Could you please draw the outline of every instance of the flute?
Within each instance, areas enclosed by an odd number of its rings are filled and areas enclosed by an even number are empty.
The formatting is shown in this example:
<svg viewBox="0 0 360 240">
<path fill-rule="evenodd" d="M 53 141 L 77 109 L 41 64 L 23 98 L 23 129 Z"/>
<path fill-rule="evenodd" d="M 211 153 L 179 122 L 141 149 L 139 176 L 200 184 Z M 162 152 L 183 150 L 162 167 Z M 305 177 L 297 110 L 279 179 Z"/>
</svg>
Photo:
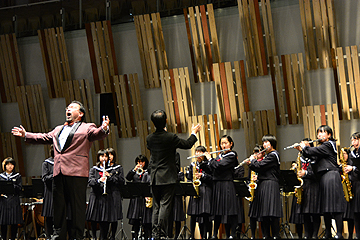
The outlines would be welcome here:
<svg viewBox="0 0 360 240">
<path fill-rule="evenodd" d="M 251 156 L 250 157 L 245 159 L 236 167 L 235 168 L 235 169 L 238 168 L 243 165 L 251 159 Z M 271 147 L 268 147 L 258 152 L 257 153 L 252 155 L 252 156 L 256 157 L 258 155 L 264 152 L 270 148 Z"/>
<path fill-rule="evenodd" d="M 285 147 L 284 150 L 286 150 L 294 148 L 300 146 L 300 143 L 295 143 L 295 144 Z M 326 138 L 320 138 L 322 139 L 318 139 L 307 142 L 309 143 L 318 142 L 325 139 Z"/>
<path fill-rule="evenodd" d="M 212 154 L 222 152 L 232 150 L 230 149 L 224 149 L 222 150 L 215 151 L 213 152 L 209 152 L 209 154 Z M 198 157 L 205 156 L 205 154 L 201 154 L 199 155 L 195 155 L 187 157 L 187 159 L 190 159 Z"/>
</svg>

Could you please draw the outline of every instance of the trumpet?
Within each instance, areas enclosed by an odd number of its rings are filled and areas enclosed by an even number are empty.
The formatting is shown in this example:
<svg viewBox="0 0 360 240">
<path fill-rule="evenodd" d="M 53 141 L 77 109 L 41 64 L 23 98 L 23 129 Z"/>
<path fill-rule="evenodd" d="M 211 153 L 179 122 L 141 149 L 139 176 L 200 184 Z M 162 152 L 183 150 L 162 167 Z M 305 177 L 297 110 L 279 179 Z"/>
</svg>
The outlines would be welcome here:
<svg viewBox="0 0 360 240">
<path fill-rule="evenodd" d="M 240 167 L 246 163 L 252 158 L 250 157 L 245 159 L 236 167 L 234 168 L 238 168 Z M 260 154 L 264 152 L 270 148 L 268 147 L 260 151 L 255 154 L 251 155 L 255 157 Z"/>
<path fill-rule="evenodd" d="M 295 144 L 285 147 L 284 150 L 286 150 L 294 148 L 300 146 L 300 143 L 295 143 Z M 322 139 L 318 139 L 310 141 L 308 142 L 311 143 L 318 142 L 325 139 L 326 138 L 320 138 Z"/>
<path fill-rule="evenodd" d="M 141 175 L 142 175 L 144 171 L 143 168 L 139 167 L 138 169 L 137 167 L 136 174 Z"/>
<path fill-rule="evenodd" d="M 220 153 L 218 152 L 223 152 L 231 150 L 232 149 L 222 149 L 224 150 L 212 151 L 214 152 L 209 152 L 209 154 Z M 195 155 L 187 157 L 187 159 L 197 158 L 198 157 L 205 156 L 205 154 L 201 154 L 199 155 Z"/>
</svg>

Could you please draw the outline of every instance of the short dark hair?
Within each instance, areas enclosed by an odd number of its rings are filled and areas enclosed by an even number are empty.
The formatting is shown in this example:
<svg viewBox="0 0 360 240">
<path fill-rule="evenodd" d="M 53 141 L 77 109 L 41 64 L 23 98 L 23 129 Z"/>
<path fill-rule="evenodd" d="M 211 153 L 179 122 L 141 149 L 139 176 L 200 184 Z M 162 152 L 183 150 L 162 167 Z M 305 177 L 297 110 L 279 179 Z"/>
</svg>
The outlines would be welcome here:
<svg viewBox="0 0 360 240">
<path fill-rule="evenodd" d="M 144 170 L 148 168 L 149 163 L 148 158 L 144 155 L 141 154 L 139 155 L 135 158 L 135 164 L 138 164 L 138 162 L 145 162 L 145 164 L 143 168 Z"/>
<path fill-rule="evenodd" d="M 265 148 L 261 145 L 257 144 L 256 145 L 253 150 L 253 153 L 256 153 L 261 151 Z"/>
<path fill-rule="evenodd" d="M 352 134 L 350 138 L 351 139 L 360 139 L 360 132 L 356 132 Z"/>
<path fill-rule="evenodd" d="M 155 110 L 151 115 L 151 120 L 156 128 L 158 129 L 162 129 L 165 128 L 166 124 L 166 121 L 167 117 L 165 111 L 161 110 Z"/>
<path fill-rule="evenodd" d="M 106 150 L 102 149 L 98 151 L 97 156 L 97 161 L 96 166 L 98 166 L 99 167 L 101 163 L 100 160 L 100 156 L 106 155 L 107 156 L 108 156 L 108 152 Z"/>
<path fill-rule="evenodd" d="M 331 134 L 331 137 L 328 139 L 335 141 L 337 140 L 334 138 L 332 128 L 327 125 L 322 125 L 317 129 L 317 133 L 321 131 L 326 132 L 329 134 Z"/>
<path fill-rule="evenodd" d="M 12 157 L 8 157 L 4 159 L 2 165 L 3 171 L 6 171 L 6 167 L 5 166 L 10 163 L 10 164 L 14 165 L 13 173 L 15 171 L 16 163 L 16 162 Z"/>
<path fill-rule="evenodd" d="M 206 148 L 204 146 L 200 145 L 196 147 L 195 150 L 195 151 L 206 152 Z"/>
<path fill-rule="evenodd" d="M 228 135 L 224 135 L 220 138 L 219 143 L 219 149 L 221 149 L 221 139 L 225 138 L 230 142 L 228 143 L 232 143 L 231 149 L 233 149 L 234 145 L 234 142 L 232 138 L 230 138 L 232 137 Z"/>
<path fill-rule="evenodd" d="M 275 150 L 277 145 L 277 140 L 275 136 L 270 134 L 266 134 L 268 135 L 264 135 L 262 138 L 262 142 L 269 141 L 271 145 Z"/>
<path fill-rule="evenodd" d="M 86 114 L 85 108 L 83 104 L 80 102 L 75 100 L 70 103 L 70 104 L 74 103 L 79 105 L 80 107 L 80 109 L 79 109 L 81 113 L 82 111 L 83 115 L 80 120 L 80 122 L 83 122 L 85 118 L 85 114 Z"/>
<path fill-rule="evenodd" d="M 110 153 L 111 154 L 113 155 L 113 161 L 111 162 L 116 163 L 116 151 L 112 148 L 107 148 L 106 150 L 108 154 L 108 157 Z"/>
</svg>

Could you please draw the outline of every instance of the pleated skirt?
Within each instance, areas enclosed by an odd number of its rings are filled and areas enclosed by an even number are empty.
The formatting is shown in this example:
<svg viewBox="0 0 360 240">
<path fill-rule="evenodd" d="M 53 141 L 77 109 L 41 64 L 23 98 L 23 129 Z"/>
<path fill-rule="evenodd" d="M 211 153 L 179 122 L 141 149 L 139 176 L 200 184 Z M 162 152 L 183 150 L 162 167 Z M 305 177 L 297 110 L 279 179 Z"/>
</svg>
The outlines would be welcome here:
<svg viewBox="0 0 360 240">
<path fill-rule="evenodd" d="M 120 191 L 113 191 L 112 193 L 113 199 L 114 211 L 113 209 L 115 216 L 116 220 L 122 220 L 123 218 L 122 204 L 122 200 L 121 196 Z"/>
<path fill-rule="evenodd" d="M 53 207 L 53 196 L 51 191 L 46 191 L 48 190 L 44 191 L 43 206 L 41 216 L 48 217 L 53 217 L 54 212 Z"/>
<path fill-rule="evenodd" d="M 153 208 L 146 208 L 145 206 L 143 218 L 143 223 L 146 224 L 151 224 L 152 222 L 152 216 Z"/>
<path fill-rule="evenodd" d="M 352 187 L 353 199 L 351 201 L 353 205 L 353 209 L 355 213 L 359 213 L 360 211 L 360 181 L 353 181 L 352 183 Z"/>
<path fill-rule="evenodd" d="M 212 215 L 217 216 L 221 216 L 221 223 L 225 224 L 230 223 L 233 219 L 228 217 L 235 215 L 237 216 L 240 212 L 240 205 L 236 193 L 233 181 L 214 181 L 213 193 L 212 196 L 213 201 L 212 210 Z"/>
<path fill-rule="evenodd" d="M 178 195 L 174 196 L 174 212 L 173 210 L 174 217 L 174 221 L 184 221 L 185 219 L 185 215 L 184 211 L 183 204 L 182 196 L 176 196 Z"/>
<path fill-rule="evenodd" d="M 282 205 L 282 201 L 280 193 L 279 184 L 278 182 L 270 180 L 265 180 L 257 182 L 259 183 L 255 192 L 255 196 L 252 205 L 251 212 L 249 212 L 249 216 L 254 218 L 267 217 L 282 217 L 283 215 Z"/>
<path fill-rule="evenodd" d="M 343 213 L 345 210 L 346 201 L 344 197 L 343 187 L 342 186 L 340 173 L 337 171 L 329 171 L 324 173 L 320 179 L 320 191 L 321 213 Z"/>
<path fill-rule="evenodd" d="M 297 202 L 297 198 L 294 196 L 293 196 L 291 208 L 291 215 L 290 213 L 289 223 L 298 224 L 303 224 L 304 222 L 304 218 L 302 214 L 301 213 L 301 204 L 298 204 Z"/>
<path fill-rule="evenodd" d="M 129 220 L 129 224 L 133 224 L 135 222 L 132 220 L 138 220 L 142 218 L 144 213 L 145 203 L 145 199 L 142 197 L 138 197 L 136 198 L 130 199 L 129 207 L 128 208 L 127 217 Z"/>
<path fill-rule="evenodd" d="M 188 205 L 187 213 L 190 215 L 196 215 L 198 216 L 204 214 L 211 214 L 211 210 L 212 202 L 211 204 L 212 196 L 212 188 L 209 187 L 204 185 L 201 185 L 199 189 L 200 193 L 198 198 L 194 198 L 192 195 L 190 198 Z"/>
<path fill-rule="evenodd" d="M 87 206 L 86 215 L 86 219 L 87 221 L 108 222 L 113 222 L 117 221 L 116 214 L 113 203 L 112 194 L 97 196 L 94 194 L 90 194 L 88 208 Z"/>
<path fill-rule="evenodd" d="M 18 195 L 10 196 L 10 194 L 7 198 L 1 197 L 0 198 L 0 225 L 23 224 L 23 218 L 22 211 L 20 203 L 20 199 Z"/>
<path fill-rule="evenodd" d="M 308 179 L 304 179 L 303 188 L 303 194 L 301 206 L 302 208 L 302 213 L 309 214 L 319 214 L 321 213 L 320 206 L 320 189 L 319 182 Z"/>
</svg>

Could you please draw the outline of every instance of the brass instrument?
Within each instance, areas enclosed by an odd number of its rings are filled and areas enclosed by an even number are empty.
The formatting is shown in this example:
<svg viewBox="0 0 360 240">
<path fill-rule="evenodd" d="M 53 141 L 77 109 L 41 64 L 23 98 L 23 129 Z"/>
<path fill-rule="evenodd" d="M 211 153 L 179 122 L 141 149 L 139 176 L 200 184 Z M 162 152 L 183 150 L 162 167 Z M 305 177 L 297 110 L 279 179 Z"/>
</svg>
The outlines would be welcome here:
<svg viewBox="0 0 360 240">
<path fill-rule="evenodd" d="M 197 163 L 196 159 L 194 162 L 193 160 L 193 185 L 197 194 L 198 195 L 193 197 L 196 198 L 198 198 L 200 193 L 199 190 L 199 186 L 200 188 L 201 183 L 200 179 L 196 177 L 196 173 L 198 173 L 199 172 L 197 166 L 196 161 Z"/>
<path fill-rule="evenodd" d="M 137 167 L 136 174 L 141 175 L 142 175 L 144 171 L 143 168 L 139 167 L 138 169 Z"/>
<path fill-rule="evenodd" d="M 153 198 L 151 197 L 146 197 L 145 200 L 145 204 L 146 208 L 152 208 L 153 202 Z"/>
<path fill-rule="evenodd" d="M 251 177 L 250 182 L 248 186 L 249 190 L 251 196 L 249 197 L 245 197 L 245 199 L 251 202 L 254 200 L 254 195 L 256 187 L 257 189 L 257 184 L 254 179 L 255 175 L 256 175 L 255 171 L 251 171 Z"/>
<path fill-rule="evenodd" d="M 302 195 L 303 187 L 302 189 L 303 183 L 303 179 L 301 177 L 297 177 L 298 181 L 300 182 L 300 186 L 295 186 L 295 195 L 297 198 L 297 204 L 301 204 L 302 202 Z M 299 151 L 297 159 L 296 163 L 297 161 L 297 166 L 295 170 L 297 171 L 297 172 L 302 170 L 301 161 L 301 154 Z"/>
<path fill-rule="evenodd" d="M 344 158 L 344 153 L 347 148 L 342 148 L 340 154 L 340 163 L 342 166 L 342 176 L 341 174 L 342 179 L 342 183 L 344 194 L 344 196 L 347 202 L 349 202 L 353 197 L 353 195 L 351 191 L 351 183 L 349 179 L 349 177 L 347 173 L 345 173 L 346 160 Z"/>
</svg>

